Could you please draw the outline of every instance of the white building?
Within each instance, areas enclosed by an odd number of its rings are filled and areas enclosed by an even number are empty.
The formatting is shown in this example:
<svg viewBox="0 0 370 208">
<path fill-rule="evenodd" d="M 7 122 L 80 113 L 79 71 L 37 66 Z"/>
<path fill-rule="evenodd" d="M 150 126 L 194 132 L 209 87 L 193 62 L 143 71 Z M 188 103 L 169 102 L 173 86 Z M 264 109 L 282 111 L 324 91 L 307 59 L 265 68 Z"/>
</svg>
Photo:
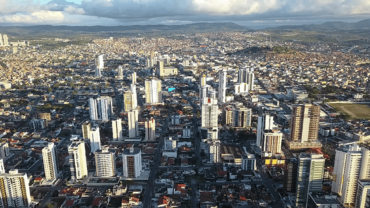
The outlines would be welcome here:
<svg viewBox="0 0 370 208">
<path fill-rule="evenodd" d="M 119 66 L 117 70 L 117 78 L 122 80 L 123 78 L 123 67 L 121 66 Z"/>
<path fill-rule="evenodd" d="M 97 120 L 98 120 L 97 107 L 96 100 L 92 98 L 89 98 L 89 110 L 90 118 L 92 121 Z"/>
<path fill-rule="evenodd" d="M 129 136 L 130 138 L 137 137 L 139 136 L 138 119 L 138 110 L 130 110 L 132 111 L 128 112 L 128 120 Z"/>
<path fill-rule="evenodd" d="M 234 94 L 237 95 L 245 93 L 248 93 L 249 89 L 249 87 L 247 83 L 238 83 L 234 85 Z"/>
<path fill-rule="evenodd" d="M 217 102 L 217 100 L 213 98 L 204 98 L 202 104 L 202 108 L 201 127 L 204 128 L 218 128 L 218 118 L 219 108 Z"/>
<path fill-rule="evenodd" d="M 145 141 L 155 141 L 156 139 L 155 133 L 155 129 L 156 123 L 155 125 L 155 120 L 153 117 L 149 119 L 146 120 L 148 121 L 145 121 Z"/>
<path fill-rule="evenodd" d="M 129 178 L 136 178 L 140 176 L 142 169 L 142 161 L 141 152 L 140 148 L 134 148 L 133 147 L 123 150 L 122 156 L 123 166 L 123 176 Z"/>
<path fill-rule="evenodd" d="M 131 76 L 132 82 L 132 84 L 136 85 L 135 84 L 137 83 L 136 79 L 137 81 L 137 77 L 136 72 L 133 72 Z"/>
<path fill-rule="evenodd" d="M 131 102 L 132 100 L 132 109 L 137 109 L 137 94 L 136 85 L 134 84 L 132 84 L 131 83 L 130 88 L 132 95 Z"/>
<path fill-rule="evenodd" d="M 0 176 L 0 207 L 30 207 L 31 201 L 30 191 L 29 186 L 29 180 L 26 173 L 18 173 L 18 170 L 11 170 L 8 174 L 6 173 L 1 173 Z"/>
<path fill-rule="evenodd" d="M 108 96 L 103 96 L 96 99 L 98 109 L 98 115 L 100 120 L 104 121 L 108 121 L 110 116 L 114 115 L 113 114 L 112 98 Z"/>
<path fill-rule="evenodd" d="M 356 195 L 356 199 L 355 208 L 366 208 L 370 207 L 370 181 L 368 180 L 359 180 L 358 182 L 358 186 Z"/>
<path fill-rule="evenodd" d="M 325 159 L 322 154 L 318 154 L 310 153 L 312 154 L 305 153 L 301 153 L 299 157 L 298 166 L 297 176 L 296 195 L 296 207 L 301 206 L 306 207 L 309 192 L 318 192 L 322 190 L 323 176 L 325 165 Z"/>
<path fill-rule="evenodd" d="M 208 142 L 209 146 L 210 162 L 211 163 L 221 163 L 221 151 L 220 153 L 221 144 L 220 140 L 209 140 Z"/>
<path fill-rule="evenodd" d="M 56 161 L 55 150 L 54 143 L 50 142 L 47 146 L 43 148 L 42 153 L 44 168 L 45 175 L 45 179 L 49 181 L 53 181 L 57 179 L 58 175 L 58 173 Z"/>
<path fill-rule="evenodd" d="M 255 155 L 248 153 L 244 155 L 242 155 L 242 162 L 241 169 L 243 170 L 252 171 L 257 170 L 256 163 L 256 159 Z"/>
<path fill-rule="evenodd" d="M 257 133 L 256 144 L 257 146 L 262 147 L 263 141 L 263 131 L 266 130 L 270 130 L 274 128 L 274 117 L 268 113 L 266 113 L 258 116 Z"/>
<path fill-rule="evenodd" d="M 102 150 L 95 152 L 95 158 L 96 172 L 96 176 L 101 177 L 111 177 L 117 174 L 116 173 L 115 151 L 109 149 L 109 146 L 104 146 L 102 149 Z"/>
<path fill-rule="evenodd" d="M 115 141 L 119 140 L 117 141 L 121 141 L 123 140 L 122 133 L 122 123 L 120 118 L 116 119 L 118 120 L 112 120 L 112 126 L 113 140 Z"/>
<path fill-rule="evenodd" d="M 333 173 L 335 179 L 332 183 L 332 192 L 338 193 L 340 196 L 339 200 L 343 205 L 348 206 L 353 206 L 356 201 L 356 194 L 358 187 L 358 180 L 370 179 L 370 150 L 364 147 L 360 148 L 357 144 L 348 144 L 340 147 L 336 150 L 336 154 Z"/>
<path fill-rule="evenodd" d="M 161 94 L 162 87 L 161 80 L 154 78 L 153 79 L 145 81 L 145 95 L 146 103 L 149 104 L 157 104 L 162 103 L 162 92 Z"/>
<path fill-rule="evenodd" d="M 282 153 L 281 147 L 282 143 L 282 141 L 283 133 L 276 129 L 272 129 L 274 130 L 264 130 L 263 133 L 262 152 L 271 156 L 275 154 L 279 154 Z"/>
<path fill-rule="evenodd" d="M 73 181 L 80 180 L 81 180 L 88 176 L 87 162 L 86 157 L 85 146 L 85 142 L 82 140 L 76 140 L 72 142 L 72 143 L 68 148 L 69 156 L 70 170 L 71 174 L 71 178 Z"/>
<path fill-rule="evenodd" d="M 96 125 L 91 128 L 90 133 L 91 134 L 90 139 L 91 153 L 95 153 L 93 152 L 97 151 L 101 149 L 100 130 L 99 126 Z"/>
<path fill-rule="evenodd" d="M 248 108 L 236 108 L 233 112 L 232 120 L 233 122 L 233 127 L 237 127 L 244 128 L 249 127 L 251 126 L 252 114 L 252 110 Z"/>
<path fill-rule="evenodd" d="M 226 92 L 227 76 L 227 72 L 226 70 L 223 70 L 219 71 L 219 84 L 218 97 L 218 101 L 221 103 L 225 103 L 226 101 Z"/>
<path fill-rule="evenodd" d="M 7 158 L 10 154 L 9 144 L 7 142 L 4 142 L 0 143 L 0 157 L 3 158 Z"/>
<path fill-rule="evenodd" d="M 95 58 L 95 63 L 96 67 L 95 74 L 96 77 L 100 77 L 102 75 L 101 72 L 103 70 L 104 66 L 104 55 L 100 55 Z"/>
</svg>

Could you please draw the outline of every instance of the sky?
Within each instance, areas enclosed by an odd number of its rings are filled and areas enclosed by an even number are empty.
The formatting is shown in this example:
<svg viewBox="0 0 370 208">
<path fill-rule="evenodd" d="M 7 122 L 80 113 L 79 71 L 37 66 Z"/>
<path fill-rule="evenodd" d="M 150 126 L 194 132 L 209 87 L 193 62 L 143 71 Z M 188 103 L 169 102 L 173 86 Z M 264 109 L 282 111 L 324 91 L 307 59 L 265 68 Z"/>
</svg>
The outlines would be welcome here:
<svg viewBox="0 0 370 208">
<path fill-rule="evenodd" d="M 322 23 L 328 21 L 338 21 L 353 22 L 365 19 L 370 19 L 370 0 L 0 0 L 0 26 L 12 25 L 61 25 L 88 26 L 101 25 L 106 26 L 125 25 L 186 24 L 198 22 L 232 22 L 255 29 L 284 25 L 313 24 Z"/>
</svg>

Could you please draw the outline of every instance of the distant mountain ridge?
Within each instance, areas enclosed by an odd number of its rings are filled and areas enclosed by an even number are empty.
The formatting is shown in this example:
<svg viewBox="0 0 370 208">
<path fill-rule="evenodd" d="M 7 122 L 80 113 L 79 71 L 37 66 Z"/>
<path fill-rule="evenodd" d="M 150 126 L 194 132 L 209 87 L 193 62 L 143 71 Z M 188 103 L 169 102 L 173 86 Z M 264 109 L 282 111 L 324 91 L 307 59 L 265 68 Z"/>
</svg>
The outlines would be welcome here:
<svg viewBox="0 0 370 208">
<path fill-rule="evenodd" d="M 285 29 L 306 30 L 355 30 L 370 29 L 370 19 L 366 19 L 358 22 L 351 23 L 338 21 L 328 22 L 322 23 L 324 24 L 320 24 L 314 25 L 316 24 L 306 25 L 288 25 L 280 26 L 272 28 L 267 28 L 267 30 L 281 29 Z"/>
<path fill-rule="evenodd" d="M 237 31 L 247 31 L 252 30 L 246 27 L 238 25 L 234 23 L 229 22 L 221 23 L 213 23 L 202 22 L 198 23 L 179 25 L 141 25 L 119 26 L 99 26 L 101 25 L 93 26 L 71 26 L 61 25 L 57 26 L 47 25 L 23 26 L 1 26 L 0 29 L 1 33 L 9 34 L 15 36 L 27 34 L 31 34 L 40 35 L 44 33 L 49 33 L 60 32 L 64 34 L 68 32 L 75 33 L 121 33 L 119 32 L 128 33 L 134 33 L 157 32 L 187 33 L 208 32 L 214 32 Z"/>
</svg>

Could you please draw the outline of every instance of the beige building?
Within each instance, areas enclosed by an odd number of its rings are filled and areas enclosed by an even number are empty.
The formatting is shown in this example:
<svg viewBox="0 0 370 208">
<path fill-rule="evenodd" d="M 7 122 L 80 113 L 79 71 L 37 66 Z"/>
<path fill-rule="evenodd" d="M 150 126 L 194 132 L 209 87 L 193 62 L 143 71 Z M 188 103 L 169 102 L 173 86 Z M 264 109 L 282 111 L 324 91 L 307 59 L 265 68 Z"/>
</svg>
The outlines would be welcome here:
<svg viewBox="0 0 370 208">
<path fill-rule="evenodd" d="M 320 106 L 316 106 L 312 104 L 303 104 L 301 105 L 294 105 L 292 110 L 291 131 L 290 139 L 289 143 L 300 143 L 300 145 L 296 145 L 292 144 L 291 147 L 295 146 L 300 148 L 317 148 L 322 146 L 312 147 L 311 143 L 315 143 L 317 141 L 319 128 L 320 110 Z M 306 146 L 307 143 L 307 147 Z"/>
<path fill-rule="evenodd" d="M 18 170 L 12 170 L 8 172 L 10 173 L 1 173 L 0 176 L 0 207 L 30 207 L 31 201 L 30 191 L 29 186 L 29 180 L 26 173 L 18 173 Z"/>
<path fill-rule="evenodd" d="M 174 67 L 164 67 L 163 65 L 163 61 L 157 61 L 157 74 L 161 77 L 174 75 L 178 75 L 178 69 Z"/>
<path fill-rule="evenodd" d="M 116 175 L 115 156 L 115 151 L 108 148 L 110 147 L 106 145 L 100 150 L 95 152 L 95 158 L 96 172 L 96 176 L 101 177 L 111 177 L 115 175 Z"/>
<path fill-rule="evenodd" d="M 270 154 L 278 154 L 282 152 L 281 148 L 283 133 L 282 133 L 276 129 L 271 129 L 273 130 L 264 130 L 263 134 L 263 138 L 262 151 L 263 152 Z"/>
</svg>

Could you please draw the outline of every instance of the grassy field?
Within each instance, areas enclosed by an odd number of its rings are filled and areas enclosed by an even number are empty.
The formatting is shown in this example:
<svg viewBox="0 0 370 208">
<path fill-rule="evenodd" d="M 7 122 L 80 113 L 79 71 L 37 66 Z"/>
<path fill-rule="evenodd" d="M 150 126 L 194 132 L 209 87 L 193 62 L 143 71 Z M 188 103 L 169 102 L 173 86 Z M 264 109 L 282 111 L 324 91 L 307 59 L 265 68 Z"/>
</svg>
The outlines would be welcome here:
<svg viewBox="0 0 370 208">
<path fill-rule="evenodd" d="M 346 115 L 347 115 L 352 119 L 369 119 L 370 121 L 370 106 L 367 104 L 351 104 L 333 103 L 328 104 L 333 107 L 336 111 L 341 112 Z"/>
</svg>

